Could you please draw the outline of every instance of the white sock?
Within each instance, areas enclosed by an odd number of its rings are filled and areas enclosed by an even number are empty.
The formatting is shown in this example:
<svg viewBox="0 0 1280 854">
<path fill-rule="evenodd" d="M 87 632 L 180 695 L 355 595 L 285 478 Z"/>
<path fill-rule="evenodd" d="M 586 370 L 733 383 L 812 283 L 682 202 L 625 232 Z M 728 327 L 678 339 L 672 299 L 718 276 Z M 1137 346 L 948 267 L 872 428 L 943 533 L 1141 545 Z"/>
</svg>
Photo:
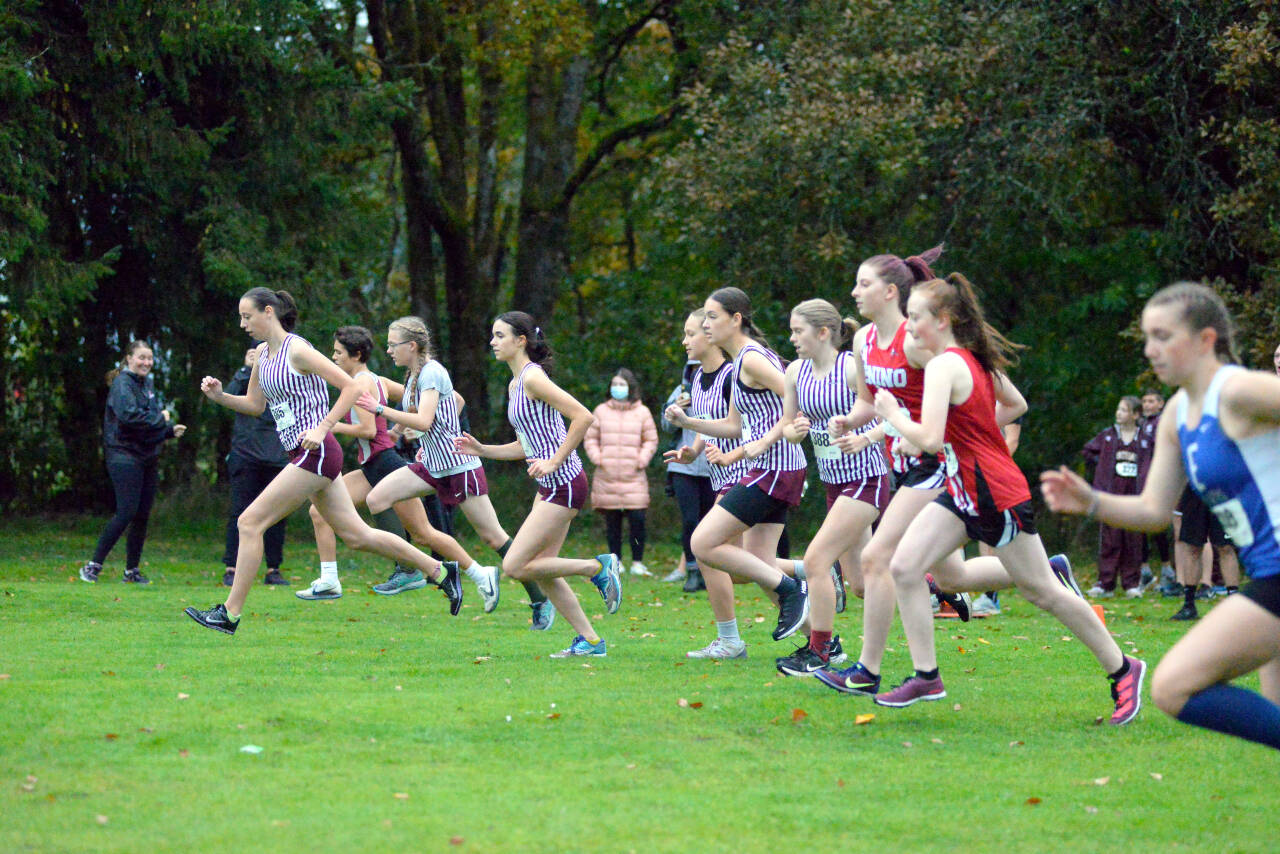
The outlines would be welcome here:
<svg viewBox="0 0 1280 854">
<path fill-rule="evenodd" d="M 467 576 L 471 581 L 476 582 L 483 578 L 482 567 L 479 563 L 473 560 L 470 566 L 466 568 L 465 572 Z"/>
<path fill-rule="evenodd" d="M 794 560 L 793 563 L 795 575 L 796 579 L 806 579 L 807 577 L 804 565 L 803 560 Z"/>
<path fill-rule="evenodd" d="M 339 582 L 337 567 L 338 565 L 336 561 L 322 561 L 320 564 L 320 581 L 337 585 Z"/>
<path fill-rule="evenodd" d="M 738 632 L 738 624 L 735 618 L 724 622 L 716 622 L 716 626 L 719 639 L 723 641 L 739 643 L 742 642 Z"/>
</svg>

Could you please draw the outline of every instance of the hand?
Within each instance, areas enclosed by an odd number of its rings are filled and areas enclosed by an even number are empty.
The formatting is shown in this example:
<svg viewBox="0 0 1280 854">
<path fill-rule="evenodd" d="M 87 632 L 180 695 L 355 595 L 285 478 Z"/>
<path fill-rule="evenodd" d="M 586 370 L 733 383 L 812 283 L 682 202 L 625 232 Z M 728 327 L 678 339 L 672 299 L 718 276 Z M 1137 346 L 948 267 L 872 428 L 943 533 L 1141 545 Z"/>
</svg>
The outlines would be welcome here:
<svg viewBox="0 0 1280 854">
<path fill-rule="evenodd" d="M 162 415 L 165 422 L 171 421 L 171 417 L 170 412 L 166 409 L 161 409 Z"/>
<path fill-rule="evenodd" d="M 811 423 L 807 416 L 801 410 L 791 422 L 792 429 L 799 439 L 803 440 L 810 432 Z"/>
<path fill-rule="evenodd" d="M 764 454 L 768 449 L 768 445 L 765 444 L 762 439 L 757 439 L 739 446 L 746 459 L 753 460 Z"/>
<path fill-rule="evenodd" d="M 481 449 L 482 445 L 469 433 L 464 432 L 454 439 L 454 451 L 460 454 L 481 457 Z"/>
<path fill-rule="evenodd" d="M 907 457 L 917 457 L 922 455 L 923 450 L 904 437 L 899 437 L 895 450 L 900 456 Z"/>
<path fill-rule="evenodd" d="M 664 452 L 663 457 L 664 462 L 669 464 L 672 463 L 687 464 L 691 463 L 696 459 L 691 446 L 681 446 L 679 449 L 671 450 Z M 707 446 L 709 451 L 711 446 Z"/>
<path fill-rule="evenodd" d="M 322 445 L 329 431 L 324 426 L 317 426 L 307 431 L 303 436 L 300 443 L 302 448 L 306 450 L 311 450 L 317 448 Z"/>
<path fill-rule="evenodd" d="M 202 380 L 200 386 L 202 393 L 212 401 L 216 402 L 222 393 L 222 384 L 219 379 L 209 376 L 205 376 Z"/>
<path fill-rule="evenodd" d="M 530 477 L 535 479 L 548 476 L 556 470 L 558 466 L 548 460 L 529 460 L 527 466 L 527 472 Z"/>
<path fill-rule="evenodd" d="M 881 388 L 877 392 L 874 399 L 874 406 L 877 414 L 886 421 L 890 421 L 890 416 L 896 413 L 900 410 L 900 406 L 893 394 L 886 389 Z"/>
<path fill-rule="evenodd" d="M 835 440 L 834 444 L 840 449 L 843 454 L 856 454 L 866 449 L 871 443 L 866 433 L 846 433 Z"/>
<path fill-rule="evenodd" d="M 691 395 L 687 392 L 682 392 L 675 402 L 675 405 L 683 409 L 687 409 L 691 402 Z"/>
<path fill-rule="evenodd" d="M 828 431 L 832 438 L 838 438 L 849 431 L 848 415 L 836 415 L 828 420 Z"/>
<path fill-rule="evenodd" d="M 667 407 L 664 413 L 666 420 L 672 424 L 682 428 L 686 426 L 688 419 L 682 407 L 678 405 L 674 404 Z"/>
<path fill-rule="evenodd" d="M 365 391 L 357 399 L 354 404 L 371 412 L 375 411 L 380 404 L 378 400 L 372 396 L 369 392 Z"/>
<path fill-rule="evenodd" d="M 1092 487 L 1080 476 L 1066 467 L 1062 466 L 1058 469 L 1044 472 L 1040 475 L 1041 491 L 1050 510 L 1057 513 L 1083 515 L 1087 513 L 1093 501 Z"/>
<path fill-rule="evenodd" d="M 187 430 L 186 425 L 182 424 L 174 425 L 174 438 L 181 438 Z"/>
</svg>

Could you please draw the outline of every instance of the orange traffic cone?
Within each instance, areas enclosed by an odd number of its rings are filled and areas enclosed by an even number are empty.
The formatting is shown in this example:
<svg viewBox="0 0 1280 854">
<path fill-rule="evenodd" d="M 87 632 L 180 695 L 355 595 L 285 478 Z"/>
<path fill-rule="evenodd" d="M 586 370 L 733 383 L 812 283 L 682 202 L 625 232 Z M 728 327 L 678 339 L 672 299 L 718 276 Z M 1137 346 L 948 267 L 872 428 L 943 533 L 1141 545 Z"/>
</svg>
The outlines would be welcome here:
<svg viewBox="0 0 1280 854">
<path fill-rule="evenodd" d="M 1106 622 L 1103 605 L 1099 604 L 1093 604 L 1092 609 L 1105 628 Z"/>
</svg>

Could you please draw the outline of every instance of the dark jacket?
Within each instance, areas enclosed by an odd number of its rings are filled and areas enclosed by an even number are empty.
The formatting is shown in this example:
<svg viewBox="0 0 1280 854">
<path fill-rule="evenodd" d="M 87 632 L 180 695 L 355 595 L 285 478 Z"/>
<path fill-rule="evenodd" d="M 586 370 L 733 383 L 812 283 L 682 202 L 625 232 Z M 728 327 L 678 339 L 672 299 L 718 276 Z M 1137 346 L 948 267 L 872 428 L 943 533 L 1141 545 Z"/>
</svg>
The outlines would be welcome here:
<svg viewBox="0 0 1280 854">
<path fill-rule="evenodd" d="M 127 370 L 122 370 L 112 383 L 104 415 L 104 445 L 109 453 L 123 453 L 145 461 L 157 458 L 163 441 L 174 436 L 173 426 L 164 418 L 161 399 L 155 390 L 152 376 L 141 377 Z"/>
<path fill-rule="evenodd" d="M 231 443 L 231 454 L 256 464 L 282 467 L 288 464 L 289 457 L 279 440 L 274 419 L 269 410 L 264 408 L 263 412 L 257 417 L 237 413 L 233 425 Z M 252 369 L 244 365 L 223 388 L 227 394 L 242 395 L 247 391 Z"/>
</svg>

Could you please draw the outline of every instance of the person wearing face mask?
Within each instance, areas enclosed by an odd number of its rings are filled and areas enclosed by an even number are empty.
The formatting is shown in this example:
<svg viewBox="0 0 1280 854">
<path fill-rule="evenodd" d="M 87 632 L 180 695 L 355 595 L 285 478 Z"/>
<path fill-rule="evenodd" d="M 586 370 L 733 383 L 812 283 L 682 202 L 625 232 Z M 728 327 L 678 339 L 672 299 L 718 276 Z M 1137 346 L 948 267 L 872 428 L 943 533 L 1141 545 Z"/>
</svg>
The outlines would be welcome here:
<svg viewBox="0 0 1280 854">
<path fill-rule="evenodd" d="M 595 421 L 586 433 L 583 444 L 589 459 L 596 467 L 590 494 L 592 506 L 605 516 L 607 540 L 610 553 L 620 554 L 623 516 L 628 520 L 632 560 L 631 573 L 638 576 L 652 575 L 643 562 L 646 539 L 646 511 L 649 505 L 649 487 L 645 470 L 657 447 L 657 433 L 653 416 L 641 400 L 639 387 L 633 372 L 621 367 L 610 380 L 610 398 L 594 410 Z"/>
<path fill-rule="evenodd" d="M 186 425 L 174 424 L 157 391 L 151 373 L 154 363 L 153 351 L 145 341 L 134 340 L 129 344 L 123 365 L 107 374 L 110 390 L 104 416 L 104 440 L 107 470 L 115 492 L 116 511 L 99 538 L 92 559 L 79 569 L 80 580 L 92 583 L 97 581 L 105 560 L 121 535 L 128 527 L 126 567 L 121 580 L 126 583 L 149 584 L 139 568 L 150 513 L 156 490 L 160 447 L 166 439 L 182 437 Z"/>
</svg>

